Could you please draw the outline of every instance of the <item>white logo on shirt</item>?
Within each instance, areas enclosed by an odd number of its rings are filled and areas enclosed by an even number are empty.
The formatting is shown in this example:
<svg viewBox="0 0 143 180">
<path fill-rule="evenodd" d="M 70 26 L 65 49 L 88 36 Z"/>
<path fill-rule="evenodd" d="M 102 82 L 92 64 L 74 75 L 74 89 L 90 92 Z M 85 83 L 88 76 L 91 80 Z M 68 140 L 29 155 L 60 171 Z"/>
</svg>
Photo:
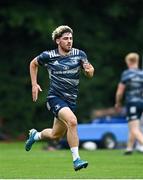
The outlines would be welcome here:
<svg viewBox="0 0 143 180">
<path fill-rule="evenodd" d="M 59 62 L 57 60 L 52 64 L 56 65 L 59 65 Z"/>
<path fill-rule="evenodd" d="M 55 110 L 57 110 L 61 107 L 60 106 L 58 103 L 55 107 Z"/>
</svg>

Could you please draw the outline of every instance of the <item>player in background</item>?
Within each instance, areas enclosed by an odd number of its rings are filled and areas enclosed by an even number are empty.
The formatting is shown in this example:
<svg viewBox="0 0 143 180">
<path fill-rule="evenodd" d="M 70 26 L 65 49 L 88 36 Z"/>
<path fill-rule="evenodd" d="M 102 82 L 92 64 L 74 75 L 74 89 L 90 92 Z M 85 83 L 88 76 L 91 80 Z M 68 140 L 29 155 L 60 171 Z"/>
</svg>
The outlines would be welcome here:
<svg viewBox="0 0 143 180">
<path fill-rule="evenodd" d="M 121 79 L 118 85 L 117 91 L 116 92 L 116 96 L 115 107 L 119 110 L 120 106 L 121 108 L 121 104 L 124 94 L 125 96 L 125 104 L 127 111 L 127 117 L 129 132 L 128 142 L 126 150 L 124 154 L 127 155 L 132 154 L 134 145 L 136 140 L 139 141 L 140 144 L 143 145 L 143 135 L 140 129 L 140 121 L 141 115 L 143 111 L 143 71 L 139 69 L 139 55 L 136 53 L 130 53 L 125 57 L 125 61 L 128 69 L 122 72 Z"/>
<path fill-rule="evenodd" d="M 78 49 L 72 48 L 73 42 L 73 30 L 68 26 L 62 26 L 64 25 L 58 27 L 53 31 L 52 36 L 53 41 L 57 44 L 57 49 L 46 51 L 43 52 L 32 60 L 30 64 L 30 73 L 32 88 L 32 97 L 34 102 L 36 102 L 38 98 L 38 94 L 42 89 L 37 81 L 38 67 L 40 65 L 44 67 L 48 70 L 49 75 L 50 85 L 48 92 L 47 101 L 47 107 L 54 115 L 54 120 L 53 127 L 45 129 L 38 133 L 36 129 L 31 129 L 29 134 L 29 138 L 27 139 L 25 147 L 26 151 L 29 151 L 34 143 L 37 141 L 45 139 L 53 139 L 53 140 L 62 138 L 66 133 L 67 140 L 72 154 L 73 160 L 73 164 L 75 171 L 79 170 L 88 166 L 88 162 L 81 159 L 79 155 L 79 149 L 78 151 L 79 144 L 79 140 L 77 130 L 77 118 L 74 113 L 76 106 L 76 101 L 78 92 L 78 88 L 80 71 L 82 69 L 87 77 L 91 78 L 94 74 L 94 69 L 87 59 L 86 55 L 83 51 Z"/>
</svg>

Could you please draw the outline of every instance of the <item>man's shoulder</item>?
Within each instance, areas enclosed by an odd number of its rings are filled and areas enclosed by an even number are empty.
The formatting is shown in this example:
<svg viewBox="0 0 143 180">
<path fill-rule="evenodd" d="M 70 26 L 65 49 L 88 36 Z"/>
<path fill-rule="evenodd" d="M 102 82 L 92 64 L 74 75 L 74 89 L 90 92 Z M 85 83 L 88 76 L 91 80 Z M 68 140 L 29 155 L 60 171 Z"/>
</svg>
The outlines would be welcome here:
<svg viewBox="0 0 143 180">
<path fill-rule="evenodd" d="M 122 72 L 122 77 L 129 78 L 131 78 L 135 76 L 143 76 L 143 71 L 139 69 L 127 69 Z"/>
<path fill-rule="evenodd" d="M 121 73 L 124 75 L 126 75 L 132 73 L 132 70 L 128 69 L 126 69 Z"/>
<path fill-rule="evenodd" d="M 131 73 L 130 69 L 127 69 L 123 71 L 121 75 L 121 79 L 123 80 L 127 79 L 126 80 L 131 76 L 132 72 Z"/>
<path fill-rule="evenodd" d="M 58 57 L 59 55 L 57 51 L 57 49 L 53 49 L 51 50 L 47 50 L 42 52 L 43 55 L 48 57 L 51 58 Z"/>
<path fill-rule="evenodd" d="M 141 69 L 139 69 L 138 73 L 139 71 L 139 74 L 143 75 L 143 70 Z"/>
<path fill-rule="evenodd" d="M 86 56 L 86 53 L 82 50 L 76 48 L 72 48 L 71 53 L 73 55 Z"/>
</svg>

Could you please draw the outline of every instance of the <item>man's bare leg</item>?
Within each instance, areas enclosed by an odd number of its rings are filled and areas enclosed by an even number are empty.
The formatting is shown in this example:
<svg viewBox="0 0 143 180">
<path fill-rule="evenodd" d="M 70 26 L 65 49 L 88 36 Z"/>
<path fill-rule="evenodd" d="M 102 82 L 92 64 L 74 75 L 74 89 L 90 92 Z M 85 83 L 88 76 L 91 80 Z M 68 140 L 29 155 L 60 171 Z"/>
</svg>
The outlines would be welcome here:
<svg viewBox="0 0 143 180">
<path fill-rule="evenodd" d="M 142 146 L 143 144 L 143 133 L 141 132 L 140 125 L 140 121 L 138 120 L 133 120 L 135 121 L 131 121 L 130 124 L 130 130 L 131 132 L 139 142 Z"/>
<path fill-rule="evenodd" d="M 131 132 L 130 128 L 129 126 L 129 131 L 128 140 L 127 147 L 124 153 L 125 155 L 129 155 L 132 154 L 133 150 L 133 148 L 135 141 L 135 137 Z"/>
<path fill-rule="evenodd" d="M 67 140 L 71 149 L 73 147 L 78 147 L 79 145 L 79 140 L 77 132 L 77 119 L 73 112 L 67 107 L 63 108 L 62 108 L 59 113 L 59 119 L 64 122 L 67 127 Z"/>
<path fill-rule="evenodd" d="M 60 120 L 56 118 L 54 118 L 54 121 L 53 128 L 49 128 L 45 129 L 42 131 L 41 132 L 41 139 L 59 139 L 64 136 L 67 130 L 67 128 L 65 124 L 65 123 Z"/>
<path fill-rule="evenodd" d="M 140 144 L 143 145 L 143 135 L 140 129 L 140 121 L 138 120 L 132 120 L 134 121 L 130 121 L 128 125 L 129 127 L 129 138 L 127 148 L 125 152 L 126 155 L 127 153 L 127 155 L 132 153 L 134 144 L 136 139 L 137 139 Z"/>
<path fill-rule="evenodd" d="M 56 118 L 55 117 L 53 126 L 52 130 L 51 128 L 44 129 L 43 131 L 39 132 L 38 133 L 36 129 L 31 129 L 30 131 L 28 141 L 27 139 L 25 147 L 26 151 L 31 151 L 29 150 L 33 147 L 31 146 L 36 142 L 34 141 L 38 141 L 42 139 L 50 139 L 55 140 L 59 139 L 64 135 L 66 131 L 66 127 L 64 123 Z"/>
<path fill-rule="evenodd" d="M 127 148 L 128 149 L 132 151 L 133 149 L 133 148 L 135 141 L 135 136 L 131 133 L 129 131 L 129 137 L 128 141 Z"/>
<path fill-rule="evenodd" d="M 58 118 L 66 124 L 67 128 L 67 140 L 71 150 L 72 154 L 74 167 L 75 171 L 79 170 L 83 168 L 86 168 L 88 166 L 88 162 L 86 161 L 81 160 L 80 158 L 78 149 L 79 145 L 79 140 L 77 130 L 77 119 L 73 112 L 67 107 L 62 108 L 59 112 L 58 117 Z"/>
</svg>

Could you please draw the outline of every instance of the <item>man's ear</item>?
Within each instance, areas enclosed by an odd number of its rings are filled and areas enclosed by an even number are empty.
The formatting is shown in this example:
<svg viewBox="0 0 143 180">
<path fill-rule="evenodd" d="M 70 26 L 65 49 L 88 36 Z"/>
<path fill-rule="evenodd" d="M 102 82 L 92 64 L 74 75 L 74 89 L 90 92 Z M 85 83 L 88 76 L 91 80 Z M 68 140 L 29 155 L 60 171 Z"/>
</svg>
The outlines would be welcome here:
<svg viewBox="0 0 143 180">
<path fill-rule="evenodd" d="M 59 44 L 60 43 L 60 39 L 58 39 L 60 38 L 56 39 L 56 43 Z"/>
</svg>

